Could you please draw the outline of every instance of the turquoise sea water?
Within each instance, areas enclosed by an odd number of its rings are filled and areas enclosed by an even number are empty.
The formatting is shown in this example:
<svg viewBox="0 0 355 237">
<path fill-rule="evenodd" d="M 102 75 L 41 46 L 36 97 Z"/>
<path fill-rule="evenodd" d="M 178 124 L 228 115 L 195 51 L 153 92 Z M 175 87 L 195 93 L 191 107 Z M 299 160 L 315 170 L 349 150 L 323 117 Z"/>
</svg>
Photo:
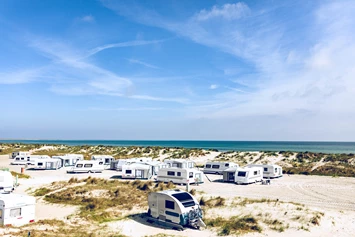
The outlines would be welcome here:
<svg viewBox="0 0 355 237">
<path fill-rule="evenodd" d="M 79 145 L 94 145 L 117 146 L 149 146 L 172 147 L 197 148 L 210 149 L 217 149 L 221 151 L 227 151 L 231 150 L 240 151 L 294 151 L 303 152 L 308 151 L 312 152 L 335 153 L 355 153 L 355 142 L 304 142 L 260 141 L 159 141 L 137 140 L 0 140 L 0 143 L 13 143 L 36 144 L 62 144 L 74 146 Z"/>
</svg>

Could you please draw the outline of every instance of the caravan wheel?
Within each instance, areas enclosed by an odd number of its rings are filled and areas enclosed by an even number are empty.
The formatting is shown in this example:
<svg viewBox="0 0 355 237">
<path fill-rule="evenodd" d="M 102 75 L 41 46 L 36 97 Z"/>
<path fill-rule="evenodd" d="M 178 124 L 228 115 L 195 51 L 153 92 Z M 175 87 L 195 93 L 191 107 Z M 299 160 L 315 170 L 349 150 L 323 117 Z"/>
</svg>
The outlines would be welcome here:
<svg viewBox="0 0 355 237">
<path fill-rule="evenodd" d="M 151 210 L 149 208 L 147 214 L 150 218 L 151 216 Z"/>
</svg>

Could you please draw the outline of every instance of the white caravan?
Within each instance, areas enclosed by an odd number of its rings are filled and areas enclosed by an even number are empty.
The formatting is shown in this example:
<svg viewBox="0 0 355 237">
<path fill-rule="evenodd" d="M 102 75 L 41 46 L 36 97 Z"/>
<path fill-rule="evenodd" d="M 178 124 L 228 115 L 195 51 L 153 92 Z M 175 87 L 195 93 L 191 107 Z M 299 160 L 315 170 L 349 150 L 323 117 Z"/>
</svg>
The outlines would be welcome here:
<svg viewBox="0 0 355 237">
<path fill-rule="evenodd" d="M 12 172 L 6 171 L 0 171 L 0 193 L 9 193 L 13 191 L 14 189 L 14 179 L 11 173 Z"/>
<path fill-rule="evenodd" d="M 126 164 L 127 159 L 117 159 L 119 160 L 115 160 L 111 162 L 110 167 L 111 170 L 116 170 L 120 171 L 122 170 L 122 166 Z"/>
<path fill-rule="evenodd" d="M 36 201 L 35 197 L 25 195 L 15 194 L 0 194 L 0 226 L 19 226 L 34 222 L 35 220 L 35 207 Z"/>
<path fill-rule="evenodd" d="M 235 180 L 235 175 L 237 171 L 240 168 L 238 167 L 232 167 L 227 169 L 222 172 L 223 174 L 223 182 L 233 182 L 234 184 Z"/>
<path fill-rule="evenodd" d="M 163 168 L 158 171 L 157 180 L 157 181 L 166 182 L 172 182 L 176 184 L 186 184 L 199 183 L 203 183 L 203 173 L 200 171 L 195 169 L 171 167 L 172 168 Z"/>
<path fill-rule="evenodd" d="M 228 169 L 229 168 L 235 167 L 239 167 L 239 165 L 235 163 L 231 162 L 207 162 L 204 167 L 203 173 L 218 174 L 222 174 L 224 170 Z"/>
<path fill-rule="evenodd" d="M 10 158 L 13 159 L 17 156 L 26 156 L 30 155 L 30 152 L 16 151 L 14 152 L 12 152 L 12 154 Z"/>
<path fill-rule="evenodd" d="M 122 166 L 122 178 L 147 179 L 149 179 L 153 176 L 158 174 L 159 169 L 168 167 L 165 163 L 157 162 L 151 161 L 153 162 L 139 163 L 141 162 L 133 163 L 126 163 L 126 164 Z"/>
<path fill-rule="evenodd" d="M 181 228 L 181 229 L 185 226 L 190 226 L 195 228 L 206 227 L 202 219 L 202 211 L 195 197 L 188 193 L 180 190 L 166 190 L 164 191 L 156 192 L 152 192 L 148 194 L 148 203 L 149 207 L 148 212 L 148 216 L 149 216 L 163 222 L 175 224 Z"/>
<path fill-rule="evenodd" d="M 97 173 L 97 172 L 101 173 L 104 169 L 103 163 L 102 161 L 88 160 L 81 160 L 76 163 L 74 167 L 71 167 L 68 171 L 67 169 L 67 173 Z"/>
<path fill-rule="evenodd" d="M 278 165 L 266 164 L 252 164 L 247 166 L 248 167 L 259 167 L 263 168 L 263 177 L 266 178 L 276 178 L 281 177 L 283 176 L 282 167 Z"/>
<path fill-rule="evenodd" d="M 55 159 L 51 158 L 52 159 L 37 159 L 34 164 L 33 169 L 40 170 L 56 170 L 60 168 L 61 168 L 61 161 L 59 159 Z"/>
<path fill-rule="evenodd" d="M 103 162 L 104 168 L 106 169 L 110 169 L 110 164 L 115 160 L 113 156 L 109 155 L 92 155 L 91 158 L 91 160 L 99 161 Z"/>
<path fill-rule="evenodd" d="M 164 163 L 168 164 L 169 167 L 186 168 L 194 168 L 195 166 L 195 162 L 191 161 L 192 160 L 180 159 L 166 159 L 168 160 L 164 160 Z"/>
<path fill-rule="evenodd" d="M 263 169 L 260 167 L 252 167 L 248 168 L 243 168 L 237 169 L 235 177 L 235 183 L 240 184 L 247 184 L 254 183 L 262 181 L 263 177 Z"/>
<path fill-rule="evenodd" d="M 29 155 L 27 156 L 16 156 L 12 162 L 9 164 L 14 165 L 34 165 L 36 160 L 39 159 L 49 159 L 51 158 L 47 155 Z"/>
<path fill-rule="evenodd" d="M 76 162 L 84 159 L 84 156 L 81 154 L 64 154 L 66 155 L 56 156 L 52 156 L 52 159 L 59 159 L 60 161 L 60 166 L 62 167 L 66 167 L 73 166 L 77 163 Z"/>
</svg>

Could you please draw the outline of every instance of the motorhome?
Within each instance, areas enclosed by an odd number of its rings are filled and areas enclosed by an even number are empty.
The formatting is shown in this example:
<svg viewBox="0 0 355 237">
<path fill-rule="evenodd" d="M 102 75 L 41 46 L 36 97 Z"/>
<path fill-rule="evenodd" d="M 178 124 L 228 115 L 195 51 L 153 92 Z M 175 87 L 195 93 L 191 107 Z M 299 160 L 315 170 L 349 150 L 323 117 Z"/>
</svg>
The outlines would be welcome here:
<svg viewBox="0 0 355 237">
<path fill-rule="evenodd" d="M 52 156 L 52 159 L 59 159 L 60 161 L 60 165 L 61 167 L 65 167 L 74 166 L 76 163 L 77 162 L 84 159 L 84 156 L 81 154 L 64 154 L 66 155 L 56 156 Z"/>
<path fill-rule="evenodd" d="M 164 163 L 168 164 L 169 167 L 186 168 L 194 168 L 195 166 L 195 162 L 191 161 L 193 160 L 179 159 L 168 159 L 164 160 Z"/>
<path fill-rule="evenodd" d="M 13 151 L 10 157 L 12 159 L 13 159 L 17 156 L 26 156 L 30 155 L 30 152 L 19 151 L 15 151 L 14 153 Z"/>
<path fill-rule="evenodd" d="M 39 159 L 49 159 L 51 158 L 47 155 L 29 155 L 27 156 L 16 156 L 12 162 L 9 164 L 14 165 L 34 165 L 36 160 Z"/>
<path fill-rule="evenodd" d="M 263 177 L 266 178 L 276 178 L 281 177 L 283 176 L 282 167 L 278 165 L 268 164 L 252 164 L 247 166 L 248 167 L 261 167 L 263 170 Z"/>
<path fill-rule="evenodd" d="M 113 156 L 109 155 L 92 155 L 91 158 L 91 160 L 99 161 L 103 162 L 104 168 L 105 169 L 110 169 L 110 164 L 115 160 Z"/>
<path fill-rule="evenodd" d="M 248 168 L 247 167 L 243 168 L 237 169 L 235 177 L 235 183 L 240 184 L 247 184 L 259 182 L 263 180 L 263 169 L 260 167 L 250 167 Z"/>
<path fill-rule="evenodd" d="M 195 197 L 194 197 L 189 193 L 184 191 L 178 190 L 166 190 L 164 191 L 156 192 L 152 192 L 148 194 L 148 203 L 149 207 L 148 212 L 148 216 L 149 216 L 163 222 L 168 223 L 175 224 L 181 227 L 181 230 L 185 226 L 190 226 L 198 229 L 206 226 L 202 220 L 202 211 Z"/>
<path fill-rule="evenodd" d="M 218 174 L 222 174 L 224 170 L 234 167 L 238 167 L 238 164 L 231 162 L 207 162 L 204 167 L 203 173 Z"/>
<path fill-rule="evenodd" d="M 234 184 L 235 180 L 235 175 L 239 167 L 232 167 L 227 169 L 222 172 L 223 176 L 223 182 L 233 182 Z"/>
<path fill-rule="evenodd" d="M 67 169 L 67 173 L 99 173 L 103 172 L 104 168 L 103 163 L 102 161 L 90 160 L 83 160 L 79 161 L 72 167 L 68 170 Z"/>
<path fill-rule="evenodd" d="M 35 220 L 35 207 L 36 201 L 35 197 L 25 195 L 15 194 L 0 194 L 0 226 L 19 226 L 34 222 Z"/>
<path fill-rule="evenodd" d="M 153 176 L 158 174 L 159 169 L 168 167 L 165 163 L 157 162 L 151 161 L 153 162 L 148 162 L 142 163 L 144 162 L 130 163 L 126 163 L 126 164 L 122 166 L 122 178 L 147 179 L 149 179 Z"/>
<path fill-rule="evenodd" d="M 163 168 L 158 171 L 157 180 L 157 181 L 166 182 L 172 182 L 176 184 L 182 184 L 203 183 L 203 173 L 200 171 L 195 169 L 185 168 L 172 167 L 168 168 Z"/>
<path fill-rule="evenodd" d="M 13 191 L 14 189 L 14 178 L 11 173 L 12 172 L 6 171 L 0 171 L 0 193 L 9 193 Z"/>
<path fill-rule="evenodd" d="M 49 158 L 51 159 L 39 159 L 35 160 L 34 164 L 33 169 L 40 170 L 56 170 L 60 168 L 61 168 L 61 160 L 57 159 Z"/>
</svg>

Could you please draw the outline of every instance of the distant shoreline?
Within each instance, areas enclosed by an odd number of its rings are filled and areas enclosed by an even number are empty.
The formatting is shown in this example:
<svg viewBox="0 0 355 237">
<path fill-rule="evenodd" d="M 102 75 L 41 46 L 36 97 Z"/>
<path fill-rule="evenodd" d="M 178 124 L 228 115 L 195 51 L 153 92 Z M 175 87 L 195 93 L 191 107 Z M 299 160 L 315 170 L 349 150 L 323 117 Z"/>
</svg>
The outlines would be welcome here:
<svg viewBox="0 0 355 237">
<path fill-rule="evenodd" d="M 286 141 L 206 141 L 189 141 L 177 140 L 173 141 L 163 140 L 105 140 L 0 140 L 0 143 L 11 144 L 20 144 L 55 145 L 82 146 L 96 146 L 100 145 L 105 146 L 134 147 L 162 147 L 194 149 L 216 150 L 221 151 L 272 151 L 276 152 L 283 151 L 302 152 L 333 153 L 355 153 L 355 142 L 332 142 Z"/>
</svg>

